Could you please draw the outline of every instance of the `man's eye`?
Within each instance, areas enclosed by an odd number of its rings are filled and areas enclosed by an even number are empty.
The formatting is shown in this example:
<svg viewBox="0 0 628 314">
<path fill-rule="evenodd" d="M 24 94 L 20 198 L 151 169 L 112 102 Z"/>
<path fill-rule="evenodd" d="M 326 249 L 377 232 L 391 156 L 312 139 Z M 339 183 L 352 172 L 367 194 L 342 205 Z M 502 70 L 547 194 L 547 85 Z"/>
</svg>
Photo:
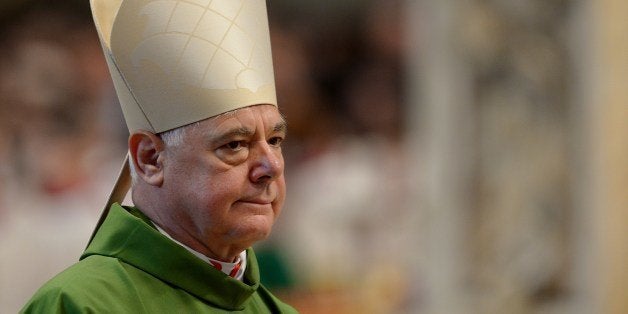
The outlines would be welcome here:
<svg viewBox="0 0 628 314">
<path fill-rule="evenodd" d="M 243 146 L 242 142 L 240 141 L 233 141 L 226 144 L 227 145 L 225 146 L 234 151 L 236 150 L 240 150 Z"/>
<path fill-rule="evenodd" d="M 270 145 L 279 147 L 283 141 L 283 138 L 279 137 L 272 137 L 268 142 Z"/>
</svg>

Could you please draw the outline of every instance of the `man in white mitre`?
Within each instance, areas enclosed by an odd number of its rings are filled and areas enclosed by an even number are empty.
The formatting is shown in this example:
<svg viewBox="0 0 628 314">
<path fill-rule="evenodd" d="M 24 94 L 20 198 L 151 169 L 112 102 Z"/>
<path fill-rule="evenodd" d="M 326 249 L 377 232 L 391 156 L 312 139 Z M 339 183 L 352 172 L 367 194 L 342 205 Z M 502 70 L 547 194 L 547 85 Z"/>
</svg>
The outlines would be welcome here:
<svg viewBox="0 0 628 314">
<path fill-rule="evenodd" d="M 280 301 L 260 284 L 259 268 L 251 245 L 267 237 L 282 208 L 285 196 L 284 165 L 281 146 L 286 134 L 286 123 L 277 107 L 265 0 L 91 0 L 92 11 L 104 51 L 130 133 L 128 157 L 106 208 L 80 261 L 47 282 L 22 309 L 23 313 L 199 313 L 212 312 L 269 313 L 295 313 L 294 309 Z M 120 205 L 130 185 L 134 207 Z"/>
</svg>

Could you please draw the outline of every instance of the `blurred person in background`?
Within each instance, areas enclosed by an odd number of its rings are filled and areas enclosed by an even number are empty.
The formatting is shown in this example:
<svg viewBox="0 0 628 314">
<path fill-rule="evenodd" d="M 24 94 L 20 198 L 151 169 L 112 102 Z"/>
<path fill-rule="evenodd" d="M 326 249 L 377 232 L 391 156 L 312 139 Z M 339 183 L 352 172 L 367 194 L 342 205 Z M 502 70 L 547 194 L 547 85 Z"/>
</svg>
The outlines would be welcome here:
<svg viewBox="0 0 628 314">
<path fill-rule="evenodd" d="M 102 196 L 107 193 L 118 167 L 112 158 L 120 149 L 118 144 L 111 141 L 97 141 L 98 138 L 108 138 L 102 117 L 108 78 L 95 33 L 89 19 L 66 7 L 49 5 L 43 8 L 25 7 L 13 16 L 5 17 L 0 64 L 0 102 L 3 133 L 0 190 L 0 253 L 0 312 L 16 312 L 42 283 L 64 268 L 72 264 L 85 246 L 98 214 L 96 209 L 102 205 Z"/>
</svg>

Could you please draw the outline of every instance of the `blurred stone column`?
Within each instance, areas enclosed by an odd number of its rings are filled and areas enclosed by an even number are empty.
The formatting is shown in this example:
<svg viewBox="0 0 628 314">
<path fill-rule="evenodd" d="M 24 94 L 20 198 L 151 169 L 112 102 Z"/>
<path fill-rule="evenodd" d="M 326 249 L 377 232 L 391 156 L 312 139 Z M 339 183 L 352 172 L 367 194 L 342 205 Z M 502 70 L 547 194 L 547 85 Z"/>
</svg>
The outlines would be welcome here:
<svg viewBox="0 0 628 314">
<path fill-rule="evenodd" d="M 466 65 L 461 60 L 456 44 L 456 22 L 461 6 L 455 1 L 427 0 L 414 1 L 408 0 L 407 5 L 407 27 L 410 46 L 408 57 L 409 71 L 409 95 L 408 146 L 413 148 L 412 156 L 416 162 L 411 176 L 417 184 L 412 200 L 418 214 L 417 241 L 424 244 L 424 249 L 418 257 L 422 275 L 417 279 L 422 281 L 420 313 L 466 313 L 466 300 L 464 296 L 466 267 L 468 259 L 465 239 L 467 238 L 468 188 L 469 182 L 470 142 L 473 116 Z"/>
<path fill-rule="evenodd" d="M 575 96 L 580 105 L 576 119 L 582 129 L 576 132 L 582 136 L 581 156 L 579 163 L 582 168 L 575 180 L 579 186 L 576 195 L 578 207 L 578 224 L 584 232 L 579 235 L 578 263 L 575 272 L 579 279 L 577 285 L 579 293 L 593 313 L 606 313 L 613 314 L 628 313 L 628 122 L 628 2 L 624 0 L 598 0 L 586 2 L 581 8 L 579 18 L 574 23 L 574 41 L 580 65 L 579 83 L 580 87 Z"/>
</svg>

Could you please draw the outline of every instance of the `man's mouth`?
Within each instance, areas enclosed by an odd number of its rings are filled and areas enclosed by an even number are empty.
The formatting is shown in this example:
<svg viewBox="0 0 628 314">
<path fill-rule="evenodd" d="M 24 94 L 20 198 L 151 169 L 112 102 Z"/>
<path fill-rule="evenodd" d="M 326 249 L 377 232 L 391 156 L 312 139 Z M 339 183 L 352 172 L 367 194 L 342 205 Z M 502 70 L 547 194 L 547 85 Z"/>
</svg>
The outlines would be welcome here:
<svg viewBox="0 0 628 314">
<path fill-rule="evenodd" d="M 272 203 L 272 200 L 264 199 L 243 199 L 245 200 L 240 200 L 240 202 L 255 204 L 260 205 L 267 205 Z"/>
</svg>

